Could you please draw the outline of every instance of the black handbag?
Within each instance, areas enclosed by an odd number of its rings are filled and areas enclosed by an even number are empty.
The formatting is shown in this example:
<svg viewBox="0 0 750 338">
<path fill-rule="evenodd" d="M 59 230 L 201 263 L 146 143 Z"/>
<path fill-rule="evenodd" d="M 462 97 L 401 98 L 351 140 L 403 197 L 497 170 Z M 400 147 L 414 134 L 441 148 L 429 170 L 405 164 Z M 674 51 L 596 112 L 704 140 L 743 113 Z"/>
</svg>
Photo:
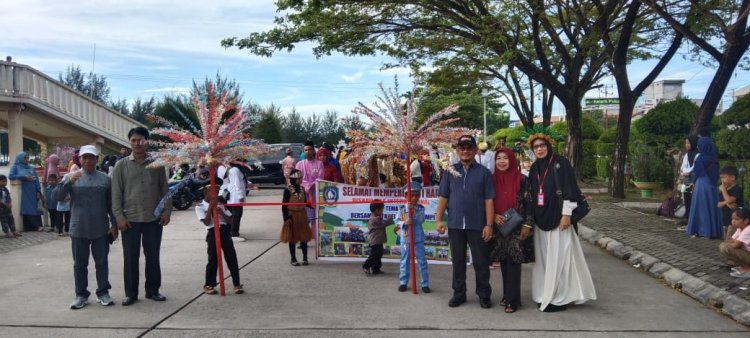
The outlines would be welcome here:
<svg viewBox="0 0 750 338">
<path fill-rule="evenodd" d="M 522 225 L 523 218 L 515 209 L 511 208 L 504 212 L 502 216 L 505 220 L 504 224 L 495 227 L 496 231 L 495 235 L 499 235 L 503 237 L 507 237 Z"/>
</svg>

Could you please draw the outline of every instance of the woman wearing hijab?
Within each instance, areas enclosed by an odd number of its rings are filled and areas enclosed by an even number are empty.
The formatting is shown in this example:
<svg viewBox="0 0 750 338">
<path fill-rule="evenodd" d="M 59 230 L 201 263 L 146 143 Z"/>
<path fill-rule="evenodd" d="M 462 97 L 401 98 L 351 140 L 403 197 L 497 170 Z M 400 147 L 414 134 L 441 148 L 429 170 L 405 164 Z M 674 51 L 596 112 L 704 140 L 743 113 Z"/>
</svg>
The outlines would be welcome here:
<svg viewBox="0 0 750 338">
<path fill-rule="evenodd" d="M 63 177 L 60 175 L 59 168 L 60 158 L 55 154 L 51 154 L 47 159 L 45 166 L 44 177 L 42 178 L 46 187 L 47 178 L 52 174 L 59 178 Z"/>
<path fill-rule="evenodd" d="M 296 243 L 300 243 L 300 248 L 303 254 L 303 260 L 302 265 L 308 265 L 308 243 L 313 237 L 308 223 L 305 205 L 288 205 L 284 204 L 282 207 L 282 214 L 284 221 L 280 237 L 280 241 L 288 244 L 291 257 L 291 266 L 301 266 L 297 259 L 295 247 Z M 306 203 L 306 194 L 301 185 L 302 173 L 296 169 L 291 169 L 289 177 L 289 183 L 284 191 L 282 201 L 284 203 Z"/>
<path fill-rule="evenodd" d="M 680 182 L 684 187 L 682 188 L 683 200 L 685 206 L 686 216 L 690 215 L 692 196 L 692 189 L 690 179 L 690 175 L 693 169 L 695 159 L 698 153 L 698 149 L 697 145 L 698 139 L 698 135 L 691 135 L 686 137 L 684 141 L 685 153 L 683 157 L 680 173 Z"/>
<path fill-rule="evenodd" d="M 717 184 L 719 177 L 719 166 L 716 147 L 711 138 L 707 137 L 701 137 L 698 141 L 698 154 L 695 159 L 692 171 L 690 175 L 693 183 L 693 193 L 688 221 L 687 233 L 693 237 L 698 237 L 719 238 L 723 235 L 721 209 L 717 208 L 718 202 L 718 195 Z"/>
<path fill-rule="evenodd" d="M 526 222 L 506 237 L 499 235 L 492 239 L 490 257 L 492 262 L 500 262 L 502 276 L 503 296 L 500 305 L 505 307 L 505 313 L 514 313 L 521 305 L 521 264 L 533 261 L 534 250 L 532 240 L 528 239 L 531 234 L 533 219 L 529 218 Z M 495 190 L 494 206 L 495 218 L 495 227 L 502 227 L 506 223 L 502 215 L 509 209 L 514 209 L 521 215 L 525 215 L 530 199 L 528 185 L 528 179 L 520 173 L 515 155 L 511 149 L 503 147 L 495 151 L 495 169 L 493 175 L 493 183 Z"/>
<path fill-rule="evenodd" d="M 22 222 L 24 231 L 37 231 L 42 229 L 42 212 L 38 207 L 39 200 L 46 204 L 42 193 L 41 192 L 41 186 L 34 168 L 28 164 L 29 160 L 29 156 L 25 152 L 21 151 L 17 155 L 8 175 L 10 180 L 18 180 L 22 182 L 21 187 L 21 212 L 23 223 Z M 42 206 L 46 209 L 46 205 Z"/>
<path fill-rule="evenodd" d="M 552 148 L 553 140 L 543 132 L 529 136 L 528 143 L 536 158 L 529 172 L 531 201 L 526 217 L 533 217 L 534 232 L 535 262 L 532 277 L 532 299 L 539 304 L 540 311 L 549 312 L 564 311 L 569 303 L 581 304 L 587 301 L 596 299 L 595 289 L 579 240 L 571 223 L 571 216 L 581 196 L 573 169 L 566 158 L 553 154 Z"/>
<path fill-rule="evenodd" d="M 323 163 L 323 179 L 327 181 L 336 182 L 342 182 L 341 178 L 335 165 L 331 163 L 331 152 L 327 149 L 323 147 L 320 147 L 317 152 L 317 159 Z"/>
</svg>

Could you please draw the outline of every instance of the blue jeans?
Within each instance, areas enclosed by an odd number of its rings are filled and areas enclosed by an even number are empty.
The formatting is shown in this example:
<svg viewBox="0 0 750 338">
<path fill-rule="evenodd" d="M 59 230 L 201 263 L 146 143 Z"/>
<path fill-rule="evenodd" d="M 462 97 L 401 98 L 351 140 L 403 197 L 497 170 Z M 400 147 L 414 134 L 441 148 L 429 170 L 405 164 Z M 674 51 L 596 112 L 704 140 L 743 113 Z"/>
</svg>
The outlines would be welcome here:
<svg viewBox="0 0 750 338">
<path fill-rule="evenodd" d="M 107 294 L 111 288 L 108 278 L 108 261 L 109 243 L 106 235 L 96 239 L 92 239 L 71 237 L 72 249 L 74 264 L 74 276 L 76 296 L 88 298 L 91 293 L 87 290 L 88 284 L 88 274 L 89 252 L 92 255 L 95 263 L 97 286 L 96 295 L 101 296 Z"/>
<path fill-rule="evenodd" d="M 419 270 L 421 279 L 421 287 L 429 287 L 428 266 L 425 254 L 424 242 L 417 242 L 414 247 L 417 266 Z M 401 285 L 407 285 L 410 273 L 410 256 L 409 243 L 402 243 L 401 246 L 400 274 L 399 279 Z"/>
</svg>

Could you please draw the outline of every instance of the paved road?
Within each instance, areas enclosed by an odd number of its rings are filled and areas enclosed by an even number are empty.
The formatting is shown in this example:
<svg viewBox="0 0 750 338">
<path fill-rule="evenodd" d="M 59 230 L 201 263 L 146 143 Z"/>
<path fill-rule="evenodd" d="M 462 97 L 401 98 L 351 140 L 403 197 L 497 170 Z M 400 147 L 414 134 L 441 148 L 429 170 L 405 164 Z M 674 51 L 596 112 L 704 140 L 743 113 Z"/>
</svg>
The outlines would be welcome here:
<svg viewBox="0 0 750 338">
<path fill-rule="evenodd" d="M 277 208 L 247 208 L 244 216 L 242 234 L 250 240 L 237 244 L 242 279 L 247 293 L 243 295 L 211 296 L 201 294 L 205 254 L 205 230 L 195 221 L 193 211 L 176 212 L 171 223 L 165 231 L 162 248 L 163 292 L 169 300 L 159 303 L 144 299 L 129 308 L 118 305 L 122 296 L 122 255 L 120 243 L 115 243 L 110 254 L 110 280 L 113 286 L 111 293 L 118 303 L 115 307 L 102 307 L 96 303 L 77 311 L 68 310 L 68 305 L 74 298 L 69 239 L 62 238 L 0 254 L 0 337 L 128 337 L 283 336 L 388 337 L 397 335 L 418 337 L 489 336 L 506 335 L 510 336 L 601 337 L 619 336 L 718 337 L 748 337 L 747 328 L 685 296 L 596 247 L 583 244 L 600 299 L 561 313 L 541 313 L 533 307 L 530 298 L 530 266 L 524 266 L 523 308 L 514 314 L 504 314 L 501 308 L 481 309 L 475 296 L 458 309 L 447 308 L 450 291 L 450 266 L 430 266 L 432 293 L 415 295 L 397 292 L 397 265 L 385 264 L 385 275 L 368 278 L 362 275 L 357 263 L 314 262 L 308 267 L 290 267 L 287 247 L 277 242 L 280 212 Z M 497 302 L 500 294 L 499 271 L 494 269 L 492 279 L 494 290 L 493 301 Z M 253 201 L 278 201 L 278 194 L 252 197 Z M 92 269 L 89 280 L 95 284 Z M 468 281 L 474 280 L 470 271 Z"/>
</svg>

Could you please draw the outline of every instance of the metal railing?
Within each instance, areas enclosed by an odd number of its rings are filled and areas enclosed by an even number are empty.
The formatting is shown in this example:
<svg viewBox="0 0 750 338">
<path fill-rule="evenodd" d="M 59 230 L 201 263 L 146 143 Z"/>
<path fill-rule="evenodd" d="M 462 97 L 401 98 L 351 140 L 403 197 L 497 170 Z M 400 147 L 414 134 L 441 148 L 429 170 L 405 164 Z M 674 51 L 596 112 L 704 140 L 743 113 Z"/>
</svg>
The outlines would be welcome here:
<svg viewBox="0 0 750 338">
<path fill-rule="evenodd" d="M 127 144 L 127 132 L 132 128 L 141 124 L 129 117 L 124 115 L 89 97 L 28 66 L 12 62 L 0 62 L 0 101 L 4 101 L 4 98 L 14 98 L 16 103 L 28 100 L 44 105 L 79 121 L 100 132 L 106 138 L 115 139 L 122 144 Z"/>
</svg>

